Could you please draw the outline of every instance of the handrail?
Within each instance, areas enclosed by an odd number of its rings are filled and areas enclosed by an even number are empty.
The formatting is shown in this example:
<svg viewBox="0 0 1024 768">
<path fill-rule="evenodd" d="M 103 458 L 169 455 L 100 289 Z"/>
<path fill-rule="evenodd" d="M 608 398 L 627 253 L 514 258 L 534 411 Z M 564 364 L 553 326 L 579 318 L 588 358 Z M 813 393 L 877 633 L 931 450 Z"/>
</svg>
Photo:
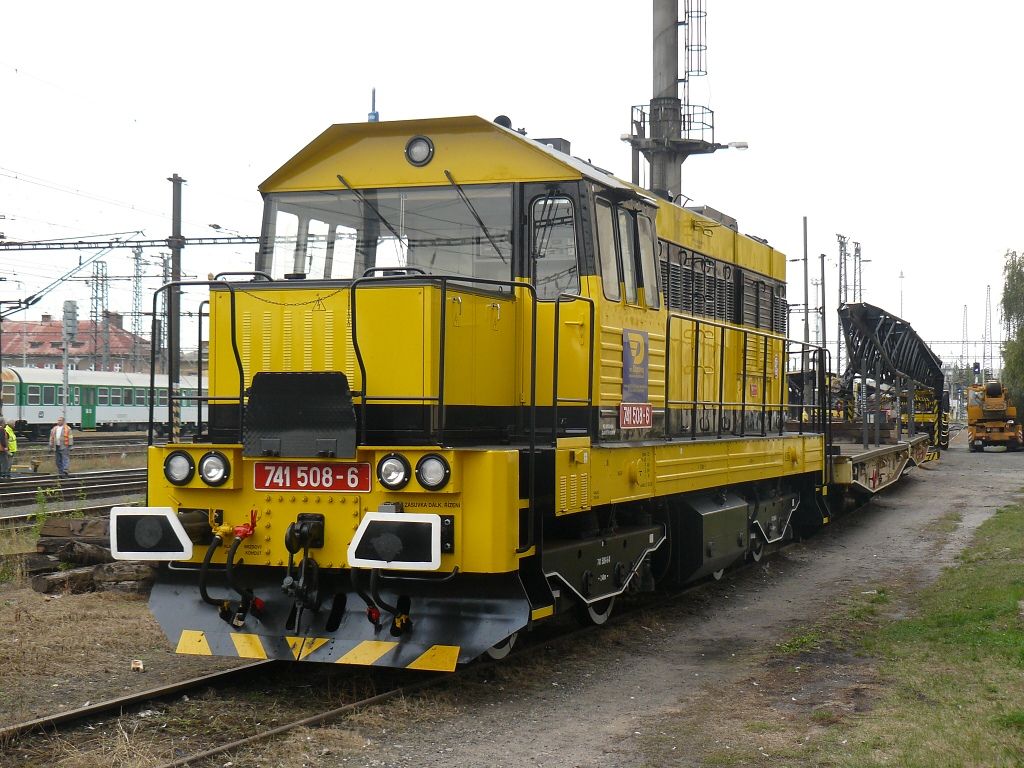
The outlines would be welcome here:
<svg viewBox="0 0 1024 768">
<path fill-rule="evenodd" d="M 552 445 L 557 447 L 558 431 L 558 408 L 560 402 L 573 403 L 585 403 L 589 409 L 593 407 L 594 350 L 595 344 L 595 310 L 596 304 L 592 298 L 574 294 L 561 293 L 555 300 L 552 380 Z M 560 326 L 560 308 L 563 301 L 567 303 L 582 301 L 588 304 L 589 320 L 588 377 L 588 388 L 586 400 L 578 398 L 559 398 L 558 393 Z"/>
<path fill-rule="evenodd" d="M 198 331 L 197 350 L 197 392 L 202 397 L 202 352 L 204 307 L 209 308 L 209 300 L 207 299 L 200 302 L 198 310 L 198 318 L 197 327 Z M 195 438 L 202 436 L 203 417 L 202 419 L 202 401 L 197 398 L 196 405 L 197 410 L 196 419 L 196 427 Z M 209 391 L 207 386 L 207 396 Z"/>
<path fill-rule="evenodd" d="M 237 343 L 236 326 L 236 304 L 235 289 L 231 282 L 215 281 L 175 281 L 167 283 L 154 291 L 153 298 L 153 320 L 151 328 L 151 339 L 158 339 L 157 324 L 160 316 L 157 310 L 158 299 L 161 293 L 172 288 L 207 286 L 225 287 L 229 290 L 231 339 L 232 347 L 239 376 L 239 391 L 237 399 L 239 410 L 238 434 L 241 440 L 244 421 L 244 399 L 245 379 L 243 366 Z M 156 343 L 151 344 L 150 369 L 148 445 L 154 445 L 154 423 L 156 392 Z M 192 400 L 197 398 L 180 396 L 174 393 L 173 382 L 168 381 L 168 422 L 174 424 L 173 410 L 175 401 Z M 168 354 L 179 354 L 180 350 L 168 349 Z M 223 399 L 235 400 L 231 396 Z"/>
<path fill-rule="evenodd" d="M 773 330 L 753 329 L 691 315 L 670 311 L 666 320 L 665 367 L 664 379 L 666 418 L 665 439 L 687 436 L 694 441 L 703 433 L 719 439 L 723 436 L 722 418 L 727 408 L 740 408 L 739 436 L 747 436 L 747 407 L 760 409 L 760 435 L 767 436 L 770 429 L 781 436 L 785 431 L 787 409 L 797 410 L 801 415 L 811 409 L 812 417 L 810 423 L 825 433 L 827 421 L 827 405 L 805 402 L 802 388 L 800 404 L 789 403 L 787 396 L 791 355 L 810 355 L 817 369 L 823 359 L 821 347 L 786 337 Z M 686 330 L 693 333 L 692 380 L 692 399 L 673 399 L 670 385 L 672 376 L 673 323 L 678 321 L 689 324 Z M 743 383 L 740 401 L 726 400 L 724 395 L 726 362 L 725 351 L 730 333 L 742 335 L 741 355 L 742 361 L 741 379 Z M 711 339 L 718 339 L 718 397 L 714 399 L 700 397 L 703 337 L 710 331 Z M 748 399 L 747 382 L 750 374 L 748 365 L 751 337 L 759 340 L 762 367 L 760 371 L 761 389 L 759 397 L 752 402 Z M 781 354 L 786 358 L 780 368 L 777 400 L 769 394 L 769 356 L 774 343 L 782 344 Z M 690 414 L 689 429 L 673 430 L 669 411 L 672 406 L 688 407 Z M 698 430 L 698 418 L 704 408 L 710 408 L 717 414 L 717 423 L 713 431 L 710 424 Z M 824 372 L 817 370 L 813 380 L 820 391 L 825 391 Z M 769 427 L 769 417 L 777 414 L 779 420 L 778 427 Z M 801 435 L 804 429 L 803 415 L 799 418 Z M 803 349 L 793 352 L 794 346 Z"/>
<path fill-rule="evenodd" d="M 214 281 L 220 281 L 222 277 L 233 276 L 249 276 L 262 278 L 266 281 L 273 282 L 273 278 L 268 273 L 261 271 L 255 270 L 253 271 L 226 271 L 217 273 L 214 277 Z"/>
<path fill-rule="evenodd" d="M 414 274 L 386 275 L 381 276 L 365 275 L 352 281 L 350 285 L 350 309 L 352 346 L 361 375 L 362 391 L 353 391 L 353 395 L 361 398 L 364 407 L 359 426 L 359 444 L 366 444 L 367 412 L 365 407 L 370 400 L 393 400 L 410 399 L 425 402 L 436 402 L 439 410 L 439 427 L 436 439 L 440 446 L 444 442 L 444 402 L 443 395 L 445 360 L 445 338 L 447 291 L 449 283 L 508 287 L 513 297 L 517 288 L 524 290 L 531 294 L 530 375 L 529 425 L 528 431 L 528 495 L 529 511 L 526 543 L 516 550 L 520 555 L 532 547 L 542 529 L 543 521 L 536 508 L 536 397 L 537 375 L 536 355 L 537 337 L 537 294 L 534 286 L 526 282 L 499 280 L 452 275 L 430 275 Z M 442 292 L 439 340 L 439 384 L 437 397 L 404 398 L 399 396 L 368 396 L 367 370 L 358 341 L 357 310 L 358 288 L 367 284 L 404 283 L 440 283 Z M 409 271 L 419 268 L 412 268 L 400 268 Z"/>
</svg>

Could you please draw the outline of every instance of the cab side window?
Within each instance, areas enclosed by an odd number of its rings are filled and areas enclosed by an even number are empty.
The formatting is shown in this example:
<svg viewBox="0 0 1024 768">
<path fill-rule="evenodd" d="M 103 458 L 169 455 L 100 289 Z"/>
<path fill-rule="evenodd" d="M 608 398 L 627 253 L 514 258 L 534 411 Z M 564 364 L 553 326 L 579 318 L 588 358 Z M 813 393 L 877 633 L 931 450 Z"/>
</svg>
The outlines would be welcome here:
<svg viewBox="0 0 1024 768">
<path fill-rule="evenodd" d="M 632 214 L 627 210 L 620 208 L 617 212 L 619 238 L 624 295 L 628 304 L 637 304 L 637 290 L 635 242 L 634 232 L 635 226 Z"/>
<path fill-rule="evenodd" d="M 611 205 L 606 202 L 598 200 L 596 210 L 597 236 L 603 291 L 606 298 L 617 301 L 621 298 L 619 273 L 616 253 L 614 223 Z"/>
<path fill-rule="evenodd" d="M 647 307 L 656 309 L 660 307 L 660 291 L 658 285 L 658 272 L 656 258 L 656 247 L 655 232 L 653 224 L 648 216 L 638 215 L 637 222 L 639 237 L 640 258 L 645 300 Z"/>
<path fill-rule="evenodd" d="M 562 293 L 578 294 L 580 289 L 577 261 L 577 252 L 574 209 L 572 200 L 565 196 L 549 196 L 535 199 L 531 207 L 531 249 L 535 266 L 535 287 L 539 299 L 555 300 Z"/>
</svg>

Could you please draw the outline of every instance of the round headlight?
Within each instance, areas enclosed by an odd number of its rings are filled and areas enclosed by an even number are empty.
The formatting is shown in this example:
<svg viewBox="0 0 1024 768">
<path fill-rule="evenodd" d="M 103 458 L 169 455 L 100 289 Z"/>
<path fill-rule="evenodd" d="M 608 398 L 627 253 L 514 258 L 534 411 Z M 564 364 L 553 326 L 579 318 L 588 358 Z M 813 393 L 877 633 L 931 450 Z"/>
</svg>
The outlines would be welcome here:
<svg viewBox="0 0 1024 768">
<path fill-rule="evenodd" d="M 211 486 L 219 486 L 226 482 L 230 475 L 230 465 L 226 457 L 221 452 L 211 451 L 203 456 L 200 460 L 199 465 L 199 472 L 200 476 L 205 483 Z"/>
<path fill-rule="evenodd" d="M 402 488 L 408 483 L 410 476 L 410 470 L 408 462 L 400 454 L 390 454 L 382 459 L 378 465 L 377 470 L 378 478 L 382 485 L 391 490 L 397 490 Z"/>
<path fill-rule="evenodd" d="M 178 485 L 186 485 L 192 478 L 195 471 L 195 466 L 192 458 L 188 453 L 181 451 L 174 451 L 165 459 L 164 466 L 164 473 L 167 480 L 173 484 Z"/>
<path fill-rule="evenodd" d="M 434 146 L 431 140 L 424 136 L 415 136 L 408 141 L 405 150 L 405 154 L 408 161 L 411 164 L 418 167 L 424 166 L 430 162 L 434 153 Z"/>
<path fill-rule="evenodd" d="M 438 490 L 446 484 L 451 474 L 449 465 L 442 456 L 434 454 L 428 454 L 419 461 L 416 468 L 416 472 L 419 483 L 428 490 Z"/>
</svg>

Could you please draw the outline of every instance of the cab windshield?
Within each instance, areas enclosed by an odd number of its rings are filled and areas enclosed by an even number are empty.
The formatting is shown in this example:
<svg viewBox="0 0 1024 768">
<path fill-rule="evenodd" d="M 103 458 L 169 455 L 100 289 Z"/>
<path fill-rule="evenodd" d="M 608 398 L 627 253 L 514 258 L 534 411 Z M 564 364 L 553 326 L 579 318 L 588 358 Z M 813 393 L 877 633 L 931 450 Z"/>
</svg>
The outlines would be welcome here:
<svg viewBox="0 0 1024 768">
<path fill-rule="evenodd" d="M 287 193 L 268 196 L 265 220 L 263 269 L 276 279 L 299 272 L 310 279 L 352 279 L 364 275 L 370 269 L 420 268 L 424 273 L 510 281 L 512 273 L 512 190 L 510 185 L 475 185 L 458 188 L 442 187 Z"/>
</svg>

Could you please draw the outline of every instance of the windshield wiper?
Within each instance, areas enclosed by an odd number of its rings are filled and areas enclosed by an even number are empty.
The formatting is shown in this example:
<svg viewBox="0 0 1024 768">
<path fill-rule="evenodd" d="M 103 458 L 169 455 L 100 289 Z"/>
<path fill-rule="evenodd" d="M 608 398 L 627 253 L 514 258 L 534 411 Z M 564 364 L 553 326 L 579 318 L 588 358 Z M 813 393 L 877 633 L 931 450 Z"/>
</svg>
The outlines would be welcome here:
<svg viewBox="0 0 1024 768">
<path fill-rule="evenodd" d="M 444 173 L 447 179 L 456 190 L 464 203 L 484 233 L 488 240 L 503 263 L 507 263 L 507 260 L 501 251 L 493 237 L 482 220 L 480 216 L 460 185 L 454 179 L 449 170 L 445 169 Z"/>
<path fill-rule="evenodd" d="M 401 242 L 403 238 L 390 223 L 381 213 L 375 205 L 371 202 L 359 191 L 353 188 L 341 174 L 337 174 L 338 180 L 351 192 L 355 195 L 364 206 L 369 208 L 386 227 L 397 240 Z"/>
</svg>

